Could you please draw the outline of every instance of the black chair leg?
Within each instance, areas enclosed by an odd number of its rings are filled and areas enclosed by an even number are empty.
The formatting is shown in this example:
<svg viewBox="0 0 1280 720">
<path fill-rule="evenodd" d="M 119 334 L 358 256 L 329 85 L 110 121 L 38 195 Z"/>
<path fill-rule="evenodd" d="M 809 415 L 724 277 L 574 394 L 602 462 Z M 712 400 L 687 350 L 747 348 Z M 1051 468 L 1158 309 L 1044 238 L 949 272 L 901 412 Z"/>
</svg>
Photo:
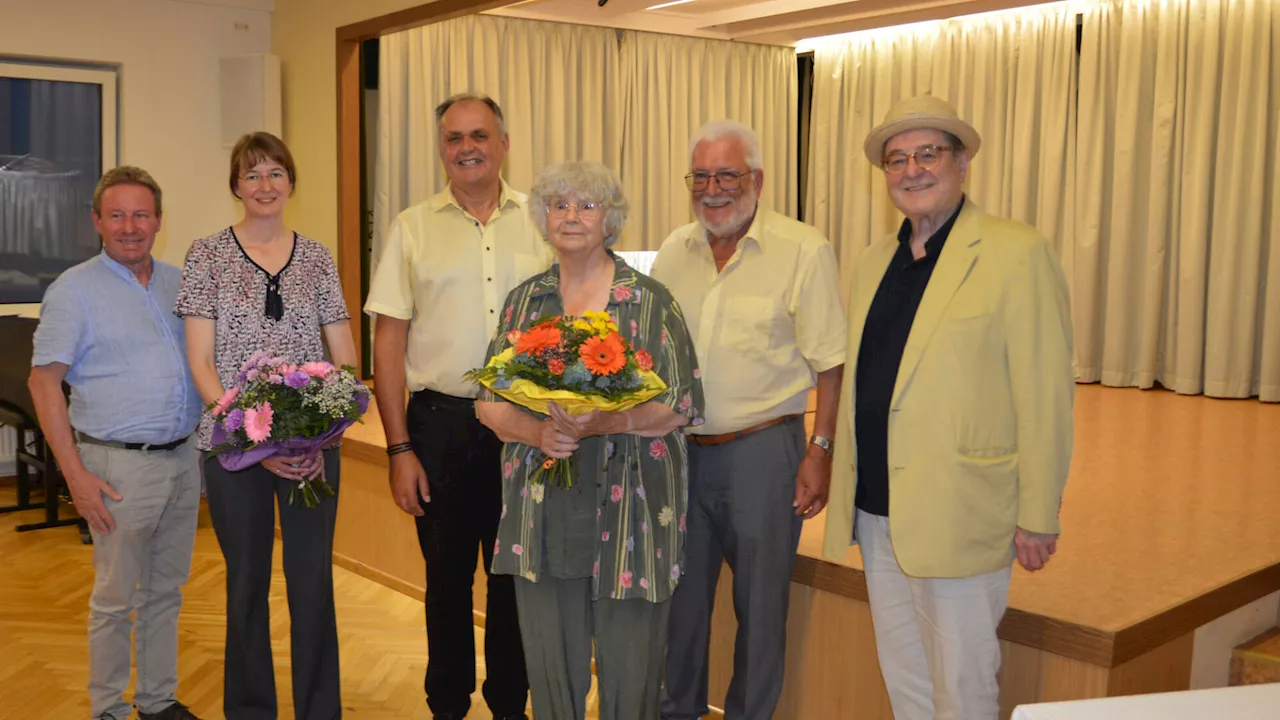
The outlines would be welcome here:
<svg viewBox="0 0 1280 720">
<path fill-rule="evenodd" d="M 45 508 L 46 502 L 31 503 L 31 478 L 29 465 L 23 460 L 24 450 L 23 445 L 28 428 L 24 426 L 16 427 L 18 448 L 15 454 L 15 458 L 17 490 L 17 504 L 10 506 L 0 507 L 0 514 L 36 509 Z"/>
</svg>

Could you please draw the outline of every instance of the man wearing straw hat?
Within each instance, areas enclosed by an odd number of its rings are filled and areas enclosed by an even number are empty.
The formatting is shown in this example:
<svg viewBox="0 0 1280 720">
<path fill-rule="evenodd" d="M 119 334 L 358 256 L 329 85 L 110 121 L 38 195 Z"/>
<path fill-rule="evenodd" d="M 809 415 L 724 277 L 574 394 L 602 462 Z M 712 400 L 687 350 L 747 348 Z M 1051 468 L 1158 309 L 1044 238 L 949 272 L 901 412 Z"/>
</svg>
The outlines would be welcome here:
<svg viewBox="0 0 1280 720">
<path fill-rule="evenodd" d="M 1028 571 L 1042 569 L 1056 550 L 1060 501 L 1067 477 L 1072 443 L 1072 342 L 1066 282 L 1052 246 L 1030 226 L 984 213 L 964 196 L 963 185 L 982 138 L 947 102 L 928 95 L 898 102 L 865 140 L 866 158 L 884 172 L 889 195 L 906 218 L 897 232 L 869 246 L 857 260 L 849 296 L 849 339 L 823 554 L 838 562 L 855 541 L 861 548 L 880 664 L 896 720 L 956 718 L 977 720 L 997 718 L 1000 651 L 996 630 L 1007 605 L 1012 557 Z"/>
</svg>

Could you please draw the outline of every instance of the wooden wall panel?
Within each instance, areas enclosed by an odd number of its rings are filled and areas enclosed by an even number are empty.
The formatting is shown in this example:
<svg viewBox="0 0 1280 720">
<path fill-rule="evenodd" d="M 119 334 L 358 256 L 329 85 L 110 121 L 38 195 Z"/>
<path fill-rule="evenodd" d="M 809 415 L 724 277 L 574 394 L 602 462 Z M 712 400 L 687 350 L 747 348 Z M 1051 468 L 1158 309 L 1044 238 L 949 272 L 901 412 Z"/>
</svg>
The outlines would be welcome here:
<svg viewBox="0 0 1280 720">
<path fill-rule="evenodd" d="M 418 544 L 414 519 L 399 509 L 392 500 L 388 486 L 386 468 L 350 456 L 344 448 L 339 504 L 334 544 L 335 562 L 341 566 L 412 596 L 421 599 L 425 588 L 425 570 Z"/>
</svg>

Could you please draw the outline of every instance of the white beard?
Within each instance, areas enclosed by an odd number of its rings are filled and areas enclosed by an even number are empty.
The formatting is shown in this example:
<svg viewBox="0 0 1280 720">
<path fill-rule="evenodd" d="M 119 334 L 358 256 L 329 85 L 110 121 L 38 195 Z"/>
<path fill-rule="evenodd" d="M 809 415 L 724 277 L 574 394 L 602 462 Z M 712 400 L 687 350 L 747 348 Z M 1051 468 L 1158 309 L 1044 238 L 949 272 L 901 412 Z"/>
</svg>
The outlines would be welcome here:
<svg viewBox="0 0 1280 720">
<path fill-rule="evenodd" d="M 703 202 L 692 202 L 694 215 L 707 232 L 716 237 L 726 237 L 744 231 L 755 215 L 758 198 L 758 192 L 752 186 L 749 191 L 744 193 L 733 203 L 735 207 L 729 218 L 720 223 L 712 223 L 705 218 Z"/>
</svg>

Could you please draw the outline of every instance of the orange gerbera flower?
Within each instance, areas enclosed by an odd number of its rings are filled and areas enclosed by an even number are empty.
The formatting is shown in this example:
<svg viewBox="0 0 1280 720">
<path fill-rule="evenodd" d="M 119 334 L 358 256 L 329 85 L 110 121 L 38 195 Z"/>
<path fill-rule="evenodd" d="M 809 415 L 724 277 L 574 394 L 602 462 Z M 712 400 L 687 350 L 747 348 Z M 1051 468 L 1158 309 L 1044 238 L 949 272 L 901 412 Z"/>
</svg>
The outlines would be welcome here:
<svg viewBox="0 0 1280 720">
<path fill-rule="evenodd" d="M 626 363 L 623 345 L 617 333 L 612 333 L 603 337 L 592 337 L 583 342 L 579 349 L 579 353 L 586 368 L 596 375 L 610 375 L 622 369 Z"/>
<path fill-rule="evenodd" d="M 535 326 L 520 336 L 516 341 L 514 346 L 516 354 L 527 354 L 531 356 L 546 348 L 558 346 L 561 341 L 561 331 L 553 326 Z"/>
</svg>

